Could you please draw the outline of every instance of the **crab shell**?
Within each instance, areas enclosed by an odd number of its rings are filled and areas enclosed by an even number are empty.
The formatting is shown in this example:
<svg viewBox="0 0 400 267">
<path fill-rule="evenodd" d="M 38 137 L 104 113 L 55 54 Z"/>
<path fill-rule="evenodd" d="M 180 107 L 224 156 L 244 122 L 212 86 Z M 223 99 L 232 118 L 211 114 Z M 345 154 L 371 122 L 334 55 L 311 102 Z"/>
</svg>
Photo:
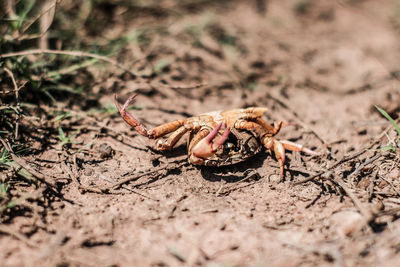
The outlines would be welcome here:
<svg viewBox="0 0 400 267">
<path fill-rule="evenodd" d="M 225 143 L 218 148 L 213 155 L 204 160 L 202 165 L 209 166 L 223 166 L 235 164 L 246 160 L 250 157 L 258 153 L 262 150 L 262 145 L 258 138 L 252 132 L 244 130 L 239 131 L 231 128 L 231 133 Z M 188 147 L 190 144 L 190 142 L 194 135 L 193 133 L 190 133 L 188 137 Z M 194 164 L 197 162 L 191 162 L 190 157 L 190 153 L 188 150 L 189 161 Z M 223 132 L 219 132 L 219 136 L 222 136 Z"/>
<path fill-rule="evenodd" d="M 244 119 L 251 118 L 260 118 L 265 112 L 267 108 L 255 107 L 244 109 L 237 109 L 225 111 L 215 111 L 206 113 L 185 119 L 182 127 L 187 128 L 189 132 L 187 142 L 189 162 L 195 165 L 218 166 L 231 165 L 243 161 L 261 151 L 262 147 L 260 140 L 260 134 L 257 134 L 257 128 L 251 129 L 247 129 L 248 125 L 239 125 L 248 123 Z M 158 140 L 156 148 L 163 151 L 164 140 Z M 211 135 L 210 141 L 204 141 Z"/>
</svg>

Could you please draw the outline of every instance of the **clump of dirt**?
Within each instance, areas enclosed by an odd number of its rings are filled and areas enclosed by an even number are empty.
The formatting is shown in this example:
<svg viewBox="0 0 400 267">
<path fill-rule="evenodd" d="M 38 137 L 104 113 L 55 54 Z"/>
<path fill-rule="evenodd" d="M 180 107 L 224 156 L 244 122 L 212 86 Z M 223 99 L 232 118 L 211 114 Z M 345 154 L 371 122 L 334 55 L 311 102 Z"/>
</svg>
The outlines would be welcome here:
<svg viewBox="0 0 400 267">
<path fill-rule="evenodd" d="M 116 112 L 91 115 L 73 100 L 65 109 L 72 115 L 58 124 L 55 116 L 48 118 L 53 109 L 44 105 L 41 115 L 21 120 L 21 128 L 32 129 L 31 137 L 36 153 L 14 158 L 40 182 L 13 185 L 21 190 L 18 209 L 7 208 L 2 214 L 0 243 L 2 263 L 6 266 L 43 265 L 77 266 L 96 265 L 112 266 L 137 265 L 145 266 L 216 265 L 232 266 L 363 265 L 391 266 L 399 261 L 400 161 L 398 136 L 391 123 L 376 110 L 375 105 L 382 107 L 396 120 L 400 109 L 398 88 L 399 36 L 394 21 L 398 20 L 391 1 L 259 1 L 233 1 L 227 4 L 221 1 L 162 1 L 159 5 L 115 6 L 113 1 L 95 12 L 109 22 L 103 28 L 89 31 L 88 38 L 110 38 L 135 32 L 135 43 L 127 43 L 122 53 L 117 56 L 120 64 L 130 67 L 130 73 L 113 64 L 97 74 L 97 80 L 91 91 L 94 102 L 86 105 L 111 104 L 113 93 L 117 93 L 121 102 L 134 93 L 138 94 L 132 113 L 150 128 L 166 122 L 215 110 L 263 106 L 268 108 L 267 117 L 270 122 L 281 120 L 292 122 L 279 133 L 278 139 L 294 141 L 321 153 L 321 156 L 309 156 L 296 152 L 288 153 L 284 181 L 279 183 L 279 163 L 265 150 L 245 162 L 220 168 L 196 167 L 188 163 L 184 139 L 171 151 L 161 153 L 153 149 L 153 143 L 129 128 Z"/>
</svg>

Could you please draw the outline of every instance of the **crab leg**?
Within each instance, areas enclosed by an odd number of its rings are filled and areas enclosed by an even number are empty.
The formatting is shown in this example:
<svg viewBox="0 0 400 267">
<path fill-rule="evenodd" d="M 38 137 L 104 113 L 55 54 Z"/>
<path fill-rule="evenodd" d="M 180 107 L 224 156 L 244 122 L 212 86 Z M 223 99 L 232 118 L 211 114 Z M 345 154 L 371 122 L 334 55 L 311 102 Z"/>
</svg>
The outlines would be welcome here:
<svg viewBox="0 0 400 267">
<path fill-rule="evenodd" d="M 285 155 L 285 149 L 282 143 L 281 143 L 274 138 L 269 136 L 264 136 L 261 140 L 263 144 L 269 151 L 273 150 L 276 158 L 277 159 L 280 166 L 280 180 L 283 180 L 284 173 Z"/>
<path fill-rule="evenodd" d="M 187 128 L 183 126 L 179 128 L 169 136 L 167 140 L 160 140 L 162 139 L 157 140 L 156 145 L 156 149 L 160 151 L 169 150 L 173 148 L 173 147 L 186 132 L 190 130 L 190 129 Z"/>
<path fill-rule="evenodd" d="M 296 151 L 304 152 L 311 155 L 318 155 L 318 153 L 306 148 L 299 144 L 292 142 L 284 140 L 285 141 L 279 141 L 272 137 L 272 136 L 277 134 L 279 132 L 280 128 L 288 124 L 281 121 L 275 122 L 273 127 L 261 119 L 256 118 L 255 122 L 251 121 L 240 120 L 235 123 L 235 129 L 252 130 L 258 134 L 261 138 L 262 143 L 267 149 L 271 151 L 273 150 L 276 158 L 280 165 L 280 178 L 282 181 L 284 174 L 285 154 L 285 150 Z"/>
<path fill-rule="evenodd" d="M 278 141 L 274 139 L 273 142 L 274 153 L 277 160 L 280 165 L 280 181 L 282 181 L 284 176 L 284 172 L 285 156 L 285 149 L 283 145 Z"/>
<path fill-rule="evenodd" d="M 280 140 L 279 142 L 281 143 L 286 150 L 295 151 L 303 152 L 310 155 L 319 155 L 320 153 L 314 151 L 304 147 L 305 146 L 286 140 Z"/>
<path fill-rule="evenodd" d="M 260 125 L 266 130 L 268 134 L 273 135 L 274 135 L 278 134 L 281 128 L 282 127 L 287 125 L 287 123 L 285 123 L 282 121 L 278 121 L 274 122 L 274 126 L 272 126 L 266 122 L 262 119 L 260 118 L 256 118 L 255 122 Z"/>
<path fill-rule="evenodd" d="M 172 132 L 176 130 L 185 124 L 185 120 L 178 120 L 167 123 L 159 126 L 151 130 L 149 130 L 139 121 L 131 114 L 126 110 L 128 106 L 134 99 L 137 95 L 136 94 L 127 99 L 123 106 L 121 107 L 117 100 L 117 96 L 118 95 L 114 94 L 114 102 L 124 121 L 134 128 L 134 129 L 142 135 L 147 137 L 151 139 L 154 139 Z"/>
<path fill-rule="evenodd" d="M 299 144 L 290 141 L 284 140 L 279 141 L 272 137 L 266 136 L 262 138 L 262 142 L 267 149 L 272 150 L 273 148 L 275 156 L 278 161 L 280 165 L 280 180 L 282 180 L 284 175 L 285 154 L 285 150 L 296 151 L 303 152 L 310 155 L 319 155 L 319 153 L 306 148 Z"/>
<path fill-rule="evenodd" d="M 234 127 L 235 129 L 239 129 L 253 131 L 259 136 L 263 136 L 269 133 L 271 134 L 268 136 L 273 135 L 272 131 L 271 133 L 267 130 L 261 125 L 256 122 L 243 120 L 239 120 L 235 123 Z M 270 127 L 273 129 L 273 128 L 271 125 Z"/>
</svg>

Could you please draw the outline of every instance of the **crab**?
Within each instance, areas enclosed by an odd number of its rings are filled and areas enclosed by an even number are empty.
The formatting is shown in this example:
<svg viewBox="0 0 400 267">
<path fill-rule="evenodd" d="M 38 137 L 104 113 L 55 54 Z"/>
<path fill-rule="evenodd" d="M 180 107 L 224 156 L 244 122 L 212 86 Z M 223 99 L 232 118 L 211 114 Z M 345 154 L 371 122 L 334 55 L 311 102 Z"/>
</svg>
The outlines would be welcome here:
<svg viewBox="0 0 400 267">
<path fill-rule="evenodd" d="M 311 155 L 317 155 L 320 154 L 301 145 L 287 140 L 277 140 L 274 136 L 278 134 L 281 128 L 288 124 L 282 121 L 276 121 L 271 125 L 261 118 L 268 108 L 263 107 L 251 107 L 243 109 L 236 109 L 221 111 L 214 111 L 195 116 L 166 123 L 149 130 L 143 124 L 127 111 L 127 108 L 137 95 L 136 94 L 127 99 L 122 108 L 118 102 L 116 93 L 114 95 L 114 102 L 120 114 L 124 121 L 140 134 L 150 139 L 157 139 L 155 149 L 159 151 L 171 150 L 184 135 L 188 132 L 187 145 L 189 162 L 195 165 L 218 166 L 230 165 L 241 162 L 258 153 L 265 147 L 271 153 L 273 152 L 280 166 L 280 180 L 284 178 L 285 150 L 298 151 Z M 160 139 L 167 134 L 172 134 L 166 139 Z"/>
</svg>

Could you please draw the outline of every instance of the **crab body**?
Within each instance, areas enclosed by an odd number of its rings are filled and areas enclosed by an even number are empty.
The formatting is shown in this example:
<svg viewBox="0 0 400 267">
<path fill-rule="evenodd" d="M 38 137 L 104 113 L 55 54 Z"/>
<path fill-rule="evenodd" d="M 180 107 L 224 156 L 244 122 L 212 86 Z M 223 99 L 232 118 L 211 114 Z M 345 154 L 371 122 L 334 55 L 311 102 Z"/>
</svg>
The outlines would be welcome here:
<svg viewBox="0 0 400 267">
<path fill-rule="evenodd" d="M 253 156 L 261 151 L 263 146 L 260 141 L 252 132 L 244 130 L 240 131 L 234 130 L 236 129 L 231 129 L 231 133 L 225 143 L 219 147 L 215 153 L 203 161 L 205 166 L 223 166 L 235 164 L 244 161 Z M 189 144 L 193 135 L 189 133 L 188 140 Z"/>
<path fill-rule="evenodd" d="M 280 177 L 283 179 L 285 158 L 285 150 L 300 151 L 313 155 L 318 154 L 298 144 L 288 141 L 278 141 L 274 137 L 285 123 L 279 121 L 271 125 L 261 118 L 267 109 L 263 107 L 252 107 L 244 109 L 237 109 L 222 111 L 215 111 L 184 119 L 178 120 L 163 124 L 153 129 L 149 130 L 132 115 L 126 110 L 128 106 L 133 100 L 136 95 L 129 98 L 121 108 L 115 94 L 114 99 L 115 104 L 124 120 L 138 132 L 142 135 L 152 139 L 157 139 L 155 148 L 160 151 L 172 149 L 177 142 L 188 132 L 187 145 L 189 162 L 196 165 L 219 166 L 234 164 L 245 160 L 261 151 L 263 147 L 274 153 L 276 158 L 280 164 Z M 159 139 L 167 134 L 171 135 L 166 139 Z"/>
</svg>

